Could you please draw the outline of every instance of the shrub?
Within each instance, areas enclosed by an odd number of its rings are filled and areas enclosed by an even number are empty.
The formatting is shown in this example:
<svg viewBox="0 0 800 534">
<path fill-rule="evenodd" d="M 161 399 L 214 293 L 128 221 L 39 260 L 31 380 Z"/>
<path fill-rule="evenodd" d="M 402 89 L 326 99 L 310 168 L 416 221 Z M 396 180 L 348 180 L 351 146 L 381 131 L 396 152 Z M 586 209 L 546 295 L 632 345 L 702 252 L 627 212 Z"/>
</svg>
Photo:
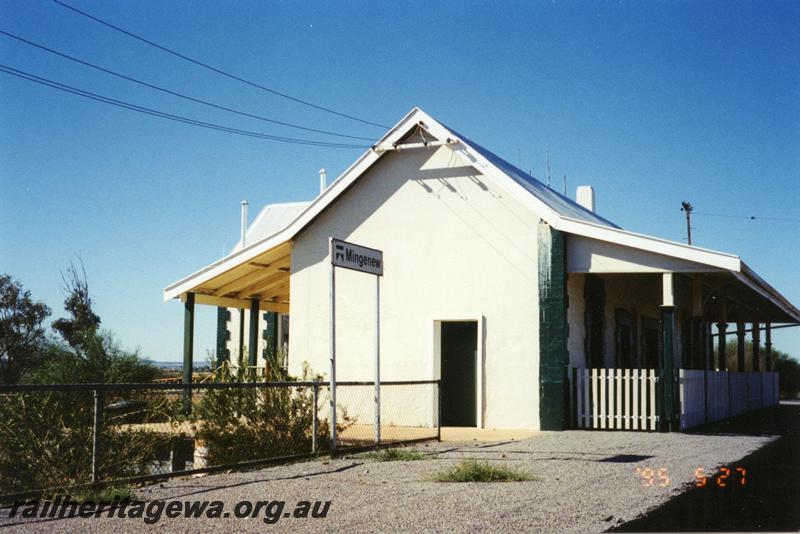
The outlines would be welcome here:
<svg viewBox="0 0 800 534">
<path fill-rule="evenodd" d="M 266 387 L 259 388 L 212 389 L 205 391 L 195 405 L 192 412 L 196 437 L 206 448 L 208 465 L 222 465 L 246 461 L 311 453 L 313 414 L 325 400 L 318 398 L 318 406 L 314 406 L 312 389 L 307 387 Z M 217 381 L 234 382 L 247 380 L 268 382 L 269 376 L 261 378 L 255 377 L 251 371 L 224 365 L 216 374 Z M 328 419 L 319 419 L 318 424 L 318 451 L 330 447 L 330 429 Z M 341 432 L 354 423 L 342 409 L 337 419 L 337 430 Z M 322 377 L 314 374 L 305 365 L 301 381 L 320 381 Z"/>
<path fill-rule="evenodd" d="M 92 391 L 54 391 L 4 394 L 0 400 L 0 494 L 5 494 L 51 488 L 62 489 L 91 482 L 94 410 Z M 108 413 L 102 428 L 99 474 L 102 481 L 145 474 L 159 444 L 169 439 L 169 433 L 161 434 L 152 431 L 121 424 Z M 163 396 L 148 399 L 140 422 L 171 421 L 176 403 Z"/>
</svg>

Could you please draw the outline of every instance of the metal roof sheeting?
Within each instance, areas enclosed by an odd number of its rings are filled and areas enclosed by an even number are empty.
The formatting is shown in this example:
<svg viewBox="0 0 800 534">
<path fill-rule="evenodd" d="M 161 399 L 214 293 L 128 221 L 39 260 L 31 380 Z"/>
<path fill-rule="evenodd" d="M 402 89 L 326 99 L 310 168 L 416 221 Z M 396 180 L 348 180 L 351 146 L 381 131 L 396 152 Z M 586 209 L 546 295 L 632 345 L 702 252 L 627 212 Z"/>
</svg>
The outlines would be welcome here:
<svg viewBox="0 0 800 534">
<path fill-rule="evenodd" d="M 300 215 L 312 202 L 295 202 L 291 203 L 269 204 L 263 207 L 252 223 L 248 226 L 245 239 L 247 244 L 252 244 L 262 240 L 284 229 Z M 239 240 L 231 252 L 239 251 L 242 247 L 242 244 Z"/>
<path fill-rule="evenodd" d="M 556 212 L 561 216 L 614 228 L 621 228 L 595 213 L 585 208 L 569 198 L 559 193 L 495 154 L 448 127 L 443 125 L 449 130 L 463 143 L 478 153 L 528 191 Z"/>
</svg>

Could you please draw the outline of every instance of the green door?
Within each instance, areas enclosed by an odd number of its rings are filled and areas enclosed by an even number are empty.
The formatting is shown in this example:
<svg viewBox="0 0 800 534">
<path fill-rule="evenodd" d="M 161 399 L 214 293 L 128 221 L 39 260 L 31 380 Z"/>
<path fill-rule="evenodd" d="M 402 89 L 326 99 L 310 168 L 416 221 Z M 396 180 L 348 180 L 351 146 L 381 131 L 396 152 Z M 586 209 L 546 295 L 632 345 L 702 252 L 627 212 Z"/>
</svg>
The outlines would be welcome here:
<svg viewBox="0 0 800 534">
<path fill-rule="evenodd" d="M 442 426 L 476 426 L 476 389 L 477 379 L 476 375 L 477 359 L 477 321 L 453 321 L 441 323 L 441 362 Z"/>
</svg>

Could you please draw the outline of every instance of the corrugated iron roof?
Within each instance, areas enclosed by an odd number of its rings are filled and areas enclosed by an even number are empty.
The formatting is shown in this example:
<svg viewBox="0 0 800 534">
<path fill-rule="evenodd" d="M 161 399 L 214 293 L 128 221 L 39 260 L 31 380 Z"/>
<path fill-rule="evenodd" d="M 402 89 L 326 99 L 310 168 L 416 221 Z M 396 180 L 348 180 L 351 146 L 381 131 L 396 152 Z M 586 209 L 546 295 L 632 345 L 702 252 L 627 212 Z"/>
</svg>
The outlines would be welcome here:
<svg viewBox="0 0 800 534">
<path fill-rule="evenodd" d="M 569 218 L 615 228 L 620 227 L 578 204 L 574 201 L 547 186 L 529 174 L 496 155 L 492 152 L 448 127 L 449 126 L 442 125 L 449 130 L 461 141 L 480 154 L 516 182 L 560 215 Z"/>
<path fill-rule="evenodd" d="M 270 204 L 263 207 L 252 223 L 248 226 L 246 234 L 246 243 L 251 244 L 260 241 L 284 229 L 302 213 L 312 202 L 308 201 L 306 202 L 301 202 Z M 242 247 L 242 244 L 239 240 L 231 252 L 239 251 Z"/>
</svg>

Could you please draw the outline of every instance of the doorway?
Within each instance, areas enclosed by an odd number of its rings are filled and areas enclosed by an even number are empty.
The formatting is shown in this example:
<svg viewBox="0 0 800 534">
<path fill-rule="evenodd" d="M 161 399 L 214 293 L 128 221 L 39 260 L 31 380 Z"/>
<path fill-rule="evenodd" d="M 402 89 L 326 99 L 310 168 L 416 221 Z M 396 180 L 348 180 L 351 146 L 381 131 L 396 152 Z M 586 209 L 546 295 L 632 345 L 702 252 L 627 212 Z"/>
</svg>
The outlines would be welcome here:
<svg viewBox="0 0 800 534">
<path fill-rule="evenodd" d="M 442 426 L 477 427 L 477 365 L 478 321 L 442 321 L 441 326 L 441 394 Z"/>
</svg>

